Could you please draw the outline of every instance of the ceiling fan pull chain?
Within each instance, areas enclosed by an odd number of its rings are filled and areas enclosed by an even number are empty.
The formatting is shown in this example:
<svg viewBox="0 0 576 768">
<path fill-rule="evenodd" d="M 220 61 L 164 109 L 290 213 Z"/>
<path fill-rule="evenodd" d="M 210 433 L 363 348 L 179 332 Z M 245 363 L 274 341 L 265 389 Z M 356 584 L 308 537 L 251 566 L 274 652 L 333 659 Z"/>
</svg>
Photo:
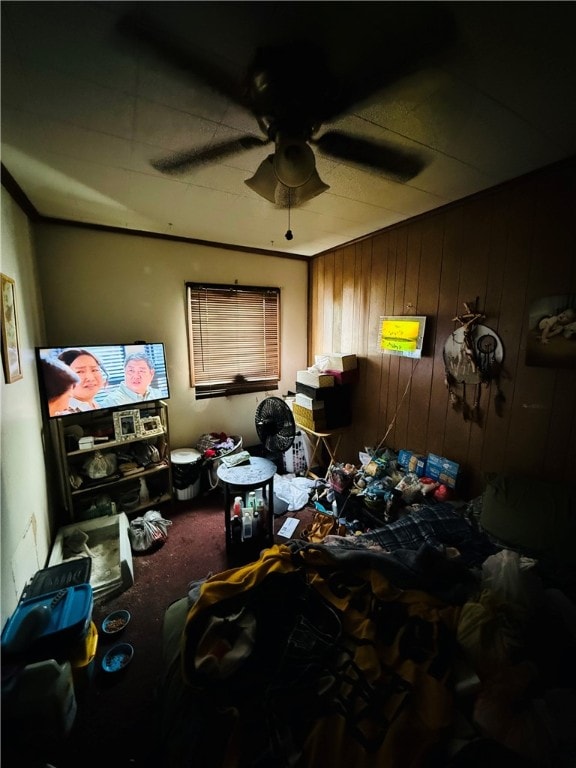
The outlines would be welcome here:
<svg viewBox="0 0 576 768">
<path fill-rule="evenodd" d="M 291 202 L 291 189 L 292 188 L 288 187 L 288 229 L 284 237 L 289 241 L 293 239 L 293 234 L 290 228 L 290 224 Z"/>
</svg>

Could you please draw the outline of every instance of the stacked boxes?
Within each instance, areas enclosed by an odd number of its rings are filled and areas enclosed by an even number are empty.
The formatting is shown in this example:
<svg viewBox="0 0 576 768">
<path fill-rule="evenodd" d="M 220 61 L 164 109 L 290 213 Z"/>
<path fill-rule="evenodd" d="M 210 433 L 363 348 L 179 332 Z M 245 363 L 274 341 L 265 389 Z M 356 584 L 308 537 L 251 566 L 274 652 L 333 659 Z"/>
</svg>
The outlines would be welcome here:
<svg viewBox="0 0 576 768">
<path fill-rule="evenodd" d="M 342 376 L 350 374 L 352 379 L 357 375 L 357 363 L 355 355 L 330 354 L 315 357 L 318 365 L 320 360 L 325 365 L 331 365 L 330 371 L 298 371 L 296 381 L 296 396 L 293 407 L 295 419 L 299 425 L 315 432 L 330 430 L 349 425 L 352 419 L 351 406 L 351 384 L 342 380 Z"/>
<path fill-rule="evenodd" d="M 408 472 L 413 472 L 419 477 L 424 476 L 426 467 L 426 455 L 416 453 L 403 449 L 398 452 L 398 459 L 397 459 L 399 467 Z"/>
<path fill-rule="evenodd" d="M 452 461 L 443 457 L 430 453 L 426 462 L 426 472 L 427 476 L 451 488 L 456 488 L 459 477 L 459 465 Z"/>
</svg>

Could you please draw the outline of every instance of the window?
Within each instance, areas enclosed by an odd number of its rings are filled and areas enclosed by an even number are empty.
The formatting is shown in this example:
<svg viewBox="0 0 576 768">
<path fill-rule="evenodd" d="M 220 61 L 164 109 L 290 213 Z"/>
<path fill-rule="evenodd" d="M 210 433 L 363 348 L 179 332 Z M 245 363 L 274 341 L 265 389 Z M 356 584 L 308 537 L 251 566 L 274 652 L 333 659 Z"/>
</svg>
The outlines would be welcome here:
<svg viewBox="0 0 576 768">
<path fill-rule="evenodd" d="M 280 376 L 279 321 L 280 290 L 276 288 L 250 287 L 246 286 L 187 283 L 187 297 L 191 382 L 196 390 L 196 399 L 210 398 L 250 392 L 277 389 Z"/>
</svg>

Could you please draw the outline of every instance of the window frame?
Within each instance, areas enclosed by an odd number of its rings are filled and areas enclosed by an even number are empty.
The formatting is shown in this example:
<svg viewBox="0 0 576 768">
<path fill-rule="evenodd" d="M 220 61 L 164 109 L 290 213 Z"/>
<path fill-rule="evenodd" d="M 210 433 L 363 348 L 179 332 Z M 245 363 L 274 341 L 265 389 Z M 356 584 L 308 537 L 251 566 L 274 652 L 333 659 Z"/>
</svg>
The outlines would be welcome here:
<svg viewBox="0 0 576 768">
<path fill-rule="evenodd" d="M 186 282 L 186 307 L 190 384 L 195 390 L 195 400 L 249 393 L 278 390 L 281 373 L 280 325 L 281 295 L 280 288 L 273 287 L 218 283 Z M 251 337 L 241 339 L 238 332 L 242 325 L 241 313 L 244 312 L 244 324 L 250 317 L 253 325 Z M 220 369 L 222 375 L 218 375 L 219 361 L 224 353 L 240 367 L 225 366 Z M 200 297 L 204 302 L 209 299 L 210 318 L 200 308 Z M 211 322 L 216 329 L 212 334 L 206 330 L 206 322 Z M 200 373 L 200 365 L 206 363 L 206 370 Z M 229 302 L 233 299 L 238 302 L 237 308 Z M 260 315 L 259 301 L 263 307 Z M 241 297 L 246 300 L 242 306 Z M 250 368 L 255 359 L 256 365 Z"/>
</svg>

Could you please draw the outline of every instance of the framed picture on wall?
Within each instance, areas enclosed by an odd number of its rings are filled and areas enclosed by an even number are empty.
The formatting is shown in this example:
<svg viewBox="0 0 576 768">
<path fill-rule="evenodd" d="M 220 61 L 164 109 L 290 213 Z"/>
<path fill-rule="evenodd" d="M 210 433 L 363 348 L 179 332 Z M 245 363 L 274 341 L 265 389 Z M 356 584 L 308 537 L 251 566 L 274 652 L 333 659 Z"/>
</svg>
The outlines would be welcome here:
<svg viewBox="0 0 576 768">
<path fill-rule="evenodd" d="M 562 368 L 576 368 L 576 294 L 563 294 L 539 298 L 532 302 L 529 310 L 527 343 L 526 350 L 526 365 Z"/>
<path fill-rule="evenodd" d="M 2 355 L 3 366 L 6 383 L 11 383 L 23 378 L 20 354 L 15 295 L 15 281 L 4 274 L 0 274 L 1 292 L 1 321 Z"/>
</svg>

